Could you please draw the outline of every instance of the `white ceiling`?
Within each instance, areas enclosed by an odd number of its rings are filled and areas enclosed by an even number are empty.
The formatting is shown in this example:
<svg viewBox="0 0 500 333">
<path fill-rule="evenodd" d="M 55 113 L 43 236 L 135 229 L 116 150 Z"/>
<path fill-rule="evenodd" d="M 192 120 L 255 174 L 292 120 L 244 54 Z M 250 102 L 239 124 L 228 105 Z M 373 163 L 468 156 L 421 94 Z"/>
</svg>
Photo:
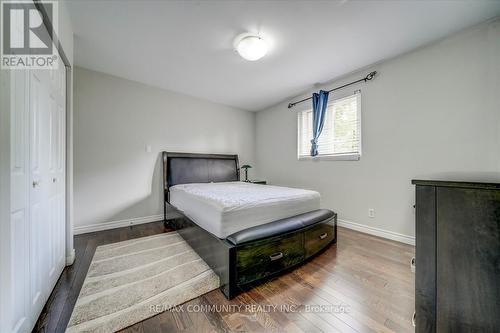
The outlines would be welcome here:
<svg viewBox="0 0 500 333">
<path fill-rule="evenodd" d="M 69 5 L 75 32 L 75 63 L 80 66 L 212 101 L 248 110 L 260 110 L 310 89 L 314 84 L 328 81 L 362 67 L 400 54 L 500 14 L 500 1 L 472 0 L 468 1 L 240 1 L 84 1 L 71 0 Z M 271 43 L 271 51 L 258 62 L 244 61 L 232 48 L 233 38 L 245 31 L 258 32 Z"/>
</svg>

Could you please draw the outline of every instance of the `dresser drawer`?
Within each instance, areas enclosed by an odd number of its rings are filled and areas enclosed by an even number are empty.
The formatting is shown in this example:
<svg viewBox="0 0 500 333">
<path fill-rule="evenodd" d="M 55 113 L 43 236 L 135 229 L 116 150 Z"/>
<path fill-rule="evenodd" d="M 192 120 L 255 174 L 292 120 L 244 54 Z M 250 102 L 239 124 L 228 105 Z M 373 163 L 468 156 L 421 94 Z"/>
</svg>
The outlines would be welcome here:
<svg viewBox="0 0 500 333">
<path fill-rule="evenodd" d="M 236 256 L 237 276 L 237 284 L 243 284 L 248 283 L 265 277 L 285 269 L 299 263 L 304 259 L 303 238 L 303 233 L 299 233 L 287 236 L 276 237 L 276 240 L 260 242 L 238 249 Z"/>
<path fill-rule="evenodd" d="M 336 237 L 333 222 L 331 219 L 330 221 L 320 224 L 308 229 L 304 232 L 304 236 L 305 258 L 309 257 L 315 254 L 320 251 L 332 241 Z"/>
</svg>

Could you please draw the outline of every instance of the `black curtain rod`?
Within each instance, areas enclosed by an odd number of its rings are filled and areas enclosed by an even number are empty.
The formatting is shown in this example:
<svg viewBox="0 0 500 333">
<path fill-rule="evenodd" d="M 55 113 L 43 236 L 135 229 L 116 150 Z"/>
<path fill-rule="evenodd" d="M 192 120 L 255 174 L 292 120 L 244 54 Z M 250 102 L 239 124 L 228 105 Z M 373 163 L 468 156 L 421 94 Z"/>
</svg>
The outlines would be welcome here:
<svg viewBox="0 0 500 333">
<path fill-rule="evenodd" d="M 372 80 L 377 73 L 376 71 L 372 71 L 374 72 L 370 72 L 366 77 L 360 79 L 329 90 L 328 91 L 328 92 L 332 92 L 346 87 L 360 82 L 366 82 Z M 288 106 L 289 109 L 293 107 L 297 104 L 301 103 L 308 100 L 312 99 L 312 97 L 307 97 L 309 98 L 306 98 L 296 102 L 289 103 Z"/>
</svg>

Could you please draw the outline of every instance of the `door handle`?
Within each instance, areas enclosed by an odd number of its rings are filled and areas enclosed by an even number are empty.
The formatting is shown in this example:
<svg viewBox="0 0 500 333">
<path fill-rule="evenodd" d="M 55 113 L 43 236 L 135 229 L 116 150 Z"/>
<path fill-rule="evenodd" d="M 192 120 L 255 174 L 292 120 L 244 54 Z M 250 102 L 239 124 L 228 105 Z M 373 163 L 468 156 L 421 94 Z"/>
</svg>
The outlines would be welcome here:
<svg viewBox="0 0 500 333">
<path fill-rule="evenodd" d="M 278 260 L 282 258 L 283 258 L 283 254 L 282 252 L 278 252 L 278 253 L 273 254 L 269 256 L 270 260 L 273 261 Z"/>
<path fill-rule="evenodd" d="M 40 186 L 41 181 L 40 180 L 38 181 L 33 181 L 32 185 L 33 187 L 34 188 Z"/>
<path fill-rule="evenodd" d="M 55 178 L 52 178 L 52 182 L 55 183 L 57 182 L 57 178 L 53 177 Z"/>
<path fill-rule="evenodd" d="M 319 237 L 320 240 L 322 240 L 326 238 L 328 234 L 329 233 L 324 232 L 326 233 L 321 234 Z"/>
</svg>

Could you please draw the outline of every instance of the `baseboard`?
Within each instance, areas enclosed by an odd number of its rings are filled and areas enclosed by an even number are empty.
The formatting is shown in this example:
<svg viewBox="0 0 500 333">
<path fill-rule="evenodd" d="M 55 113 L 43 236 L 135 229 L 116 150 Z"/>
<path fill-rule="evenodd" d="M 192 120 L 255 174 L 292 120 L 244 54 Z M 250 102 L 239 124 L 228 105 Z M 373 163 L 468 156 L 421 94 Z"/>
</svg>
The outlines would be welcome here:
<svg viewBox="0 0 500 333">
<path fill-rule="evenodd" d="M 150 216 L 127 219 L 122 220 L 105 222 L 87 225 L 81 226 L 74 226 L 74 235 L 99 231 L 112 229 L 141 224 L 159 221 L 163 220 L 164 216 L 160 214 L 161 215 L 154 215 Z"/>
<path fill-rule="evenodd" d="M 337 222 L 338 226 L 343 227 L 354 230 L 364 233 L 384 238 L 392 240 L 411 245 L 415 245 L 415 237 L 405 235 L 398 233 L 364 225 L 340 219 Z"/>
<path fill-rule="evenodd" d="M 150 216 L 142 217 L 106 222 L 93 224 L 90 225 L 78 226 L 74 227 L 74 235 L 81 234 L 124 227 L 134 225 L 159 221 L 163 220 L 163 215 L 154 215 Z M 394 232 L 361 224 L 340 219 L 338 219 L 337 224 L 339 226 L 376 236 L 400 242 L 411 245 L 415 245 L 415 237 L 409 236 Z M 66 259 L 67 263 L 74 261 L 74 249 L 72 254 L 73 260 L 69 257 Z"/>
<path fill-rule="evenodd" d="M 72 249 L 70 253 L 66 258 L 66 266 L 70 266 L 74 263 L 75 257 L 75 249 Z"/>
</svg>

